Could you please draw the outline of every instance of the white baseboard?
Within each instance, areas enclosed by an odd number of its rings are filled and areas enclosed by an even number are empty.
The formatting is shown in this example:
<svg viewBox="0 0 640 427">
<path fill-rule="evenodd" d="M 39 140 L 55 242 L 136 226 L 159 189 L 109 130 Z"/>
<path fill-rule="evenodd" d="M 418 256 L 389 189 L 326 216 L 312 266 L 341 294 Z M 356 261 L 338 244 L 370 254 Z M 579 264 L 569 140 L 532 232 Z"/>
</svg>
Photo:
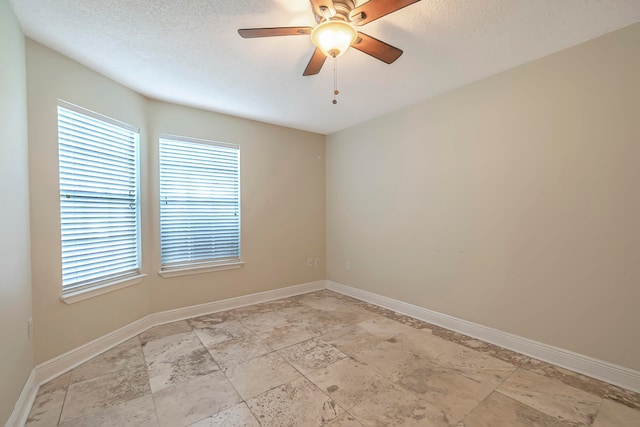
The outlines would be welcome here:
<svg viewBox="0 0 640 427">
<path fill-rule="evenodd" d="M 36 372 L 33 368 L 23 388 L 11 414 L 4 427 L 15 427 L 24 426 L 26 422 L 37 393 L 38 385 L 36 382 Z"/>
<path fill-rule="evenodd" d="M 328 280 L 326 280 L 326 288 L 384 308 L 481 340 L 563 368 L 636 392 L 640 393 L 640 372 L 634 370 L 542 343 L 461 319 L 397 300 Z"/>
<path fill-rule="evenodd" d="M 74 368 L 109 349 L 141 333 L 154 326 L 217 312 L 269 301 L 324 289 L 326 281 L 311 282 L 227 299 L 155 313 L 147 316 L 74 349 L 40 364 L 35 368 L 36 376 L 36 384 L 42 384 Z"/>
</svg>

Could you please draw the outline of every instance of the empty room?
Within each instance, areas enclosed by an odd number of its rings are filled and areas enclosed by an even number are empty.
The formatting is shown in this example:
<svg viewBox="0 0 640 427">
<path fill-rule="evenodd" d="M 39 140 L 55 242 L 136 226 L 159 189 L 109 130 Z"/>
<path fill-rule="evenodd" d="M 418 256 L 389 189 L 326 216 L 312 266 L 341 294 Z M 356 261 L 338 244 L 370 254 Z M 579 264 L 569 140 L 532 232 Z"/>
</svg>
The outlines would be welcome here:
<svg viewBox="0 0 640 427">
<path fill-rule="evenodd" d="M 415 426 L 481 427 L 640 426 L 640 1 L 634 0 L 127 0 L 0 0 L 0 426 L 314 427 Z"/>
</svg>

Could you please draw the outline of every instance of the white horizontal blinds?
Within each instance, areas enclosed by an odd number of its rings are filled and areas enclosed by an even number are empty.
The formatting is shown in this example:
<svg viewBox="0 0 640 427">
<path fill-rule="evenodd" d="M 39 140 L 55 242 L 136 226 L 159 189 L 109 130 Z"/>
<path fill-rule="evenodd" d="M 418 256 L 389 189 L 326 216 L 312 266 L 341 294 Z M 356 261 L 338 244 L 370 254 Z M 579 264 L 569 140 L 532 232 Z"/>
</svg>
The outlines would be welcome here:
<svg viewBox="0 0 640 427">
<path fill-rule="evenodd" d="M 161 258 L 163 270 L 212 265 L 240 260 L 240 195 L 239 172 L 239 149 L 237 145 L 226 144 L 182 138 L 160 138 L 160 194 L 161 236 Z"/>
<path fill-rule="evenodd" d="M 139 137 L 138 132 L 110 120 L 89 112 L 58 106 L 59 165 L 62 253 L 63 294 L 94 287 L 103 283 L 137 274 L 139 270 L 137 180 L 137 148 Z"/>
</svg>

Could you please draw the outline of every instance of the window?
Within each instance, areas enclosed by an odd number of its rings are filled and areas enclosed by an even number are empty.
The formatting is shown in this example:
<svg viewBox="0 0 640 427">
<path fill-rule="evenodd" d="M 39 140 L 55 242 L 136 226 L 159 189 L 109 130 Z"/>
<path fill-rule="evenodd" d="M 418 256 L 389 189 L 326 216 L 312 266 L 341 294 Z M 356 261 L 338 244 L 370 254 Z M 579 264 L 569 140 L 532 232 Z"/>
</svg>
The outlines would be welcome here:
<svg viewBox="0 0 640 427">
<path fill-rule="evenodd" d="M 62 255 L 62 288 L 63 298 L 114 285 L 132 284 L 133 280 L 141 281 L 140 270 L 137 158 L 139 131 L 128 125 L 60 101 L 58 108 L 59 172 Z"/>
<path fill-rule="evenodd" d="M 241 267 L 242 263 L 240 259 L 240 205 L 239 146 L 235 145 L 180 137 L 160 137 L 160 201 L 161 275 L 167 276 Z"/>
</svg>

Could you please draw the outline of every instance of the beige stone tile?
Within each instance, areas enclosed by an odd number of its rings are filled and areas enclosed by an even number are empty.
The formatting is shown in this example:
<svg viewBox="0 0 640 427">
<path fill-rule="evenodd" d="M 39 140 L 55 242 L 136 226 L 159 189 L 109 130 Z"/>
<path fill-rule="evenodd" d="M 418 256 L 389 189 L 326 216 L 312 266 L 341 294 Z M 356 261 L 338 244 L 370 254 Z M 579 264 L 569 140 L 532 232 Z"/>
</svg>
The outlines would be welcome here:
<svg viewBox="0 0 640 427">
<path fill-rule="evenodd" d="M 336 292 L 328 289 L 322 289 L 303 293 L 293 296 L 287 297 L 298 302 L 304 299 L 311 298 L 328 296 L 341 295 Z"/>
<path fill-rule="evenodd" d="M 316 300 L 316 301 L 334 303 L 338 304 L 345 307 L 359 307 L 364 304 L 362 301 L 340 293 L 329 291 L 324 295 L 318 294 Z M 313 297 L 309 299 L 313 302 Z"/>
<path fill-rule="evenodd" d="M 519 366 L 528 370 L 551 378 L 555 378 L 565 384 L 598 396 L 604 398 L 611 400 L 633 408 L 640 409 L 640 393 L 618 387 L 590 377 L 544 362 L 530 358 L 526 358 L 520 362 Z"/>
<path fill-rule="evenodd" d="M 616 386 L 609 384 L 604 383 L 603 390 L 601 397 L 603 397 L 636 409 L 640 409 L 640 393 L 629 390 Z M 592 392 L 592 388 L 585 388 L 584 391 Z"/>
<path fill-rule="evenodd" d="M 235 318 L 239 319 L 259 313 L 264 313 L 273 311 L 275 307 L 265 304 L 256 304 L 237 308 L 229 311 L 229 313 L 235 317 Z"/>
<path fill-rule="evenodd" d="M 345 324 L 353 324 L 375 317 L 375 314 L 363 308 L 361 303 L 355 300 L 341 296 L 331 295 L 326 296 L 309 297 L 300 301 L 303 304 L 316 310 L 323 311 L 329 314 L 340 321 Z"/>
<path fill-rule="evenodd" d="M 331 345 L 324 342 L 313 339 L 279 350 L 279 353 L 290 363 L 297 369 L 304 374 L 306 374 L 314 370 L 324 368 L 331 364 L 348 356 L 343 353 L 339 350 Z"/>
<path fill-rule="evenodd" d="M 326 426 L 331 427 L 364 427 L 355 417 L 348 413 L 344 413 L 337 417 L 328 423 L 327 422 Z"/>
<path fill-rule="evenodd" d="M 520 368 L 507 379 L 497 390 L 501 393 L 560 420 L 580 424 L 592 424 L 602 400 L 597 396 L 566 385 L 555 379 L 549 378 Z"/>
<path fill-rule="evenodd" d="M 230 367 L 225 370 L 225 374 L 241 396 L 245 400 L 256 396 L 266 391 L 293 380 L 302 375 L 277 353 L 273 352 Z"/>
<path fill-rule="evenodd" d="M 206 329 L 232 320 L 236 320 L 236 316 L 234 316 L 232 312 L 228 311 L 224 311 L 220 312 L 205 315 L 190 319 L 187 319 L 188 324 L 194 329 Z"/>
<path fill-rule="evenodd" d="M 211 416 L 240 403 L 242 399 L 221 371 L 216 372 L 167 387 L 153 394 L 158 418 L 160 425 L 168 427 L 184 426 Z"/>
<path fill-rule="evenodd" d="M 471 412 L 464 420 L 464 427 L 565 427 L 572 424 L 565 423 L 539 411 L 501 394 L 501 393 L 494 392 Z"/>
<path fill-rule="evenodd" d="M 26 426 L 78 426 L 123 425 L 144 426 L 184 426 L 312 426 L 321 424 L 336 427 L 439 425 L 475 427 L 557 427 L 574 425 L 613 426 L 640 426 L 639 395 L 491 345 L 327 290 L 199 317 L 153 328 L 85 363 L 69 373 L 40 387 Z M 150 380 L 145 372 L 149 361 Z"/>
<path fill-rule="evenodd" d="M 26 422 L 25 427 L 46 427 L 57 426 L 59 421 L 62 407 L 62 404 L 59 410 L 39 411 L 35 413 L 30 413 L 30 414 Z"/>
<path fill-rule="evenodd" d="M 138 367 L 132 369 L 109 374 L 70 384 L 66 396 L 60 421 L 61 423 L 71 421 L 82 416 L 88 415 L 98 410 L 139 398 L 151 393 L 147 373 L 145 367 Z"/>
<path fill-rule="evenodd" d="M 148 342 L 144 345 L 143 350 L 149 377 L 150 386 L 153 393 L 167 386 L 214 372 L 220 369 L 210 354 L 193 332 L 159 338 Z"/>
<path fill-rule="evenodd" d="M 410 392 L 395 384 L 391 384 L 350 409 L 350 413 L 365 426 L 418 426 L 423 427 L 427 426 L 450 427 L 450 422 L 442 411 Z"/>
<path fill-rule="evenodd" d="M 98 410 L 88 415 L 59 424 L 62 427 L 110 426 L 145 427 L 157 427 L 158 425 L 154 403 L 151 395 L 147 395 L 140 398 L 125 402 L 112 406 Z"/>
<path fill-rule="evenodd" d="M 226 369 L 234 365 L 274 351 L 255 335 L 250 335 L 243 337 L 225 341 L 207 348 L 214 359 L 222 368 Z"/>
<path fill-rule="evenodd" d="M 189 331 L 173 335 L 158 337 L 146 342 L 143 346 L 142 344 L 143 358 L 156 357 L 161 354 L 165 353 L 175 348 L 180 348 L 184 345 L 178 345 L 178 343 L 189 343 L 193 345 L 193 343 L 201 344 L 193 331 Z"/>
<path fill-rule="evenodd" d="M 423 361 L 423 366 L 415 371 L 403 377 L 398 384 L 421 397 L 446 413 L 449 421 L 461 421 L 484 399 L 498 386 L 491 382 L 477 382 L 461 375 L 455 370 L 441 367 L 431 362 Z"/>
<path fill-rule="evenodd" d="M 193 331 L 201 341 L 204 346 L 208 348 L 228 341 L 249 337 L 255 335 L 239 321 L 235 320 L 231 320 L 226 322 L 215 325 L 212 324 L 205 328 L 198 328 Z"/>
<path fill-rule="evenodd" d="M 374 346 L 383 339 L 378 336 L 373 335 L 356 325 L 350 325 L 337 331 L 322 335 L 318 339 L 334 346 L 347 355 L 352 356 L 366 348 Z"/>
<path fill-rule="evenodd" d="M 395 344 L 386 341 L 382 341 L 374 346 L 363 350 L 354 354 L 352 358 L 393 382 L 397 381 L 404 376 L 414 371 L 424 365 L 427 361 Z"/>
<path fill-rule="evenodd" d="M 379 315 L 396 321 L 414 329 L 422 329 L 426 327 L 430 324 L 422 320 L 397 312 L 381 307 L 370 304 L 366 304 L 365 308 L 370 311 Z"/>
<path fill-rule="evenodd" d="M 44 384 L 39 387 L 38 394 L 42 394 L 63 389 L 66 390 L 71 381 L 71 371 L 61 375 L 55 378 L 50 380 Z"/>
<path fill-rule="evenodd" d="M 375 317 L 378 315 L 358 306 L 342 306 L 328 312 L 330 315 L 346 325 L 359 323 Z"/>
<path fill-rule="evenodd" d="M 421 357 L 434 361 L 448 353 L 453 353 L 464 347 L 433 335 L 428 331 L 416 329 L 411 331 L 398 334 L 388 340 L 390 342 L 395 343 L 407 350 Z"/>
<path fill-rule="evenodd" d="M 319 387 L 323 392 L 327 394 L 340 405 L 347 410 L 387 386 L 390 382 L 367 367 L 362 364 L 357 362 L 350 358 L 345 358 L 326 367 L 307 374 L 307 378 Z"/>
<path fill-rule="evenodd" d="M 277 327 L 258 333 L 258 336 L 273 349 L 276 350 L 287 347 L 291 345 L 299 343 L 318 336 L 318 333 L 315 333 L 301 326 L 293 324 L 285 324 L 285 325 Z"/>
<path fill-rule="evenodd" d="M 234 406 L 193 424 L 189 427 L 261 427 L 260 424 L 244 402 Z"/>
<path fill-rule="evenodd" d="M 434 325 L 426 326 L 423 330 L 428 331 L 439 337 L 464 346 L 509 363 L 515 366 L 529 368 L 530 362 L 535 360 L 526 356 L 490 343 L 469 337 L 459 333 L 441 328 Z"/>
<path fill-rule="evenodd" d="M 191 332 L 192 328 L 187 321 L 178 321 L 154 327 L 146 331 L 139 335 L 140 342 L 143 345 L 150 341 L 160 338 L 167 337 L 173 335 Z"/>
<path fill-rule="evenodd" d="M 71 382 L 76 382 L 111 373 L 144 365 L 145 363 L 140 342 L 137 336 L 122 343 L 84 363 L 71 371 Z"/>
<path fill-rule="evenodd" d="M 38 392 L 29 414 L 26 425 L 30 427 L 48 426 L 57 425 L 60 417 L 64 401 L 70 381 L 71 373 L 67 373 L 50 381 L 39 388 Z"/>
<path fill-rule="evenodd" d="M 349 301 L 337 293 L 330 291 L 320 291 L 306 294 L 296 297 L 296 301 L 299 303 L 315 309 L 328 311 L 340 308 L 348 307 Z"/>
<path fill-rule="evenodd" d="M 604 399 L 594 422 L 593 427 L 625 427 L 640 426 L 640 409 L 634 409 L 616 402 L 606 399 Z"/>
<path fill-rule="evenodd" d="M 300 306 L 300 302 L 299 304 L 294 298 L 288 297 L 257 304 L 252 306 L 260 309 L 268 309 L 278 311 L 287 308 Z"/>
<path fill-rule="evenodd" d="M 294 427 L 303 426 L 307 427 L 320 426 L 325 424 L 342 413 L 344 411 L 335 402 L 325 395 L 314 385 L 303 377 L 268 391 L 248 401 L 247 404 L 263 427 Z"/>
<path fill-rule="evenodd" d="M 335 297 L 347 303 L 355 305 L 361 307 L 366 307 L 371 306 L 371 304 L 362 300 L 343 294 L 339 293 L 335 291 L 331 291 Z"/>
<path fill-rule="evenodd" d="M 242 324 L 254 333 L 259 334 L 262 332 L 269 331 L 275 328 L 287 325 L 290 323 L 283 317 L 273 311 L 266 312 L 262 312 L 249 315 L 241 319 Z"/>
<path fill-rule="evenodd" d="M 410 333 L 415 331 L 415 329 L 401 323 L 397 321 L 380 316 L 376 316 L 369 319 L 358 323 L 358 326 L 367 332 L 383 339 L 389 339 L 401 333 Z"/>
<path fill-rule="evenodd" d="M 479 383 L 490 383 L 497 386 L 507 379 L 518 367 L 491 356 L 463 346 L 456 345 L 453 349 L 437 357 L 435 361 L 438 365 L 456 370 L 459 374 Z"/>
<path fill-rule="evenodd" d="M 331 316 L 330 312 L 313 309 L 307 306 L 301 304 L 295 307 L 289 307 L 278 311 L 278 313 L 290 323 L 296 324 L 319 334 L 324 334 L 338 330 L 346 326 L 344 323 L 335 317 Z"/>
</svg>

